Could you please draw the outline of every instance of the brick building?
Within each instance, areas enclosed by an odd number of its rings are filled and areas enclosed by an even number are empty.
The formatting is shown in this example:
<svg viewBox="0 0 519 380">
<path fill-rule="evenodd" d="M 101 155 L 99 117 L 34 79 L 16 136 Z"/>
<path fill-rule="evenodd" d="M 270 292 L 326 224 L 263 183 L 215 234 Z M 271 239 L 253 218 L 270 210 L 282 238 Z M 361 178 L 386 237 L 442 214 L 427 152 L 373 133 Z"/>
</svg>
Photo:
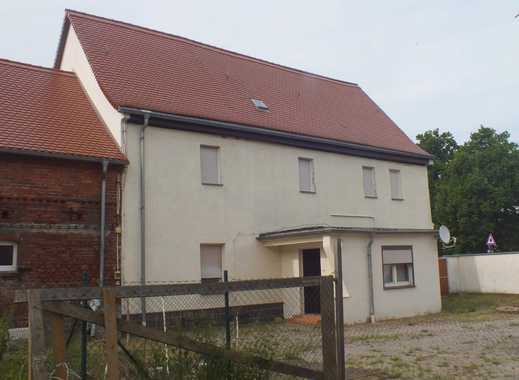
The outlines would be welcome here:
<svg viewBox="0 0 519 380">
<path fill-rule="evenodd" d="M 126 159 L 108 130 L 96 114 L 75 75 L 71 73 L 0 60 L 0 130 L 0 287 L 2 291 L 0 302 L 9 302 L 13 289 L 22 287 L 69 286 L 80 286 L 83 272 L 88 272 L 92 285 L 100 282 L 100 268 L 104 264 L 104 284 L 113 284 L 117 276 L 118 267 L 120 183 Z M 100 231 L 104 228 L 106 238 L 102 241 Z M 101 222 L 101 213 L 105 213 L 105 226 Z M 100 259 L 104 251 L 104 262 Z"/>
</svg>

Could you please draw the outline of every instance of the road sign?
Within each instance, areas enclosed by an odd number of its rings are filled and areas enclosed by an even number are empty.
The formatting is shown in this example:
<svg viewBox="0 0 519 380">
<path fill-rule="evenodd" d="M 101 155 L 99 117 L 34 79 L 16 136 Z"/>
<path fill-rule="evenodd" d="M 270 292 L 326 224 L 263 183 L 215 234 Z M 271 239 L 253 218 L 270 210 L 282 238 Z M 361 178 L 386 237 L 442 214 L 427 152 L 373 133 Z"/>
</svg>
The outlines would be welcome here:
<svg viewBox="0 0 519 380">
<path fill-rule="evenodd" d="M 489 251 L 495 248 L 496 248 L 497 245 L 495 240 L 492 234 L 493 233 L 490 233 L 487 239 L 487 240 L 486 244 L 489 250 Z"/>
</svg>

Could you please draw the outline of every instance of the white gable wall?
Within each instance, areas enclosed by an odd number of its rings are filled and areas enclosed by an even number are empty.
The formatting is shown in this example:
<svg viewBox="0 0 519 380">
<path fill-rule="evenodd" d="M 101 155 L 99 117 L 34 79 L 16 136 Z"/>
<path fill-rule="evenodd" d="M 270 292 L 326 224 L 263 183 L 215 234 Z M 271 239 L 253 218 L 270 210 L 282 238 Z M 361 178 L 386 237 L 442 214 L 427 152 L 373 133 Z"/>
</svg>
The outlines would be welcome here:
<svg viewBox="0 0 519 380">
<path fill-rule="evenodd" d="M 60 69 L 74 72 L 78 77 L 83 88 L 87 94 L 94 107 L 112 134 L 119 145 L 121 145 L 122 138 L 121 125 L 122 114 L 117 111 L 110 103 L 104 94 L 95 78 L 93 71 L 81 46 L 78 38 L 71 24 L 69 30 L 64 48 Z"/>
</svg>

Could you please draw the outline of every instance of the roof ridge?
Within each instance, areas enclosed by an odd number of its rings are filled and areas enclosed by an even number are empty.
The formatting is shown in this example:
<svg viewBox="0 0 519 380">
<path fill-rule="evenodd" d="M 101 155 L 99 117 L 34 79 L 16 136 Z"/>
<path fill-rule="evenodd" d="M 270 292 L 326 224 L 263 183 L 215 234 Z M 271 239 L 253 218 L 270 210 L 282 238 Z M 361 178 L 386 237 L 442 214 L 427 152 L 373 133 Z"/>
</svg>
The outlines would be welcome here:
<svg viewBox="0 0 519 380">
<path fill-rule="evenodd" d="M 6 65 L 19 67 L 25 69 L 56 74 L 59 74 L 68 76 L 75 77 L 74 73 L 70 71 L 61 70 L 27 63 L 16 61 L 11 60 L 3 58 L 0 58 L 0 65 Z"/>
<path fill-rule="evenodd" d="M 66 17 L 70 14 L 80 17 L 91 19 L 97 21 L 111 24 L 137 31 L 183 42 L 188 44 L 193 45 L 220 53 L 236 57 L 245 60 L 298 74 L 309 76 L 314 78 L 331 82 L 342 85 L 345 85 L 355 87 L 361 87 L 356 83 L 333 78 L 303 70 L 279 64 L 259 58 L 254 57 L 215 46 L 177 35 L 170 33 L 164 32 L 122 21 L 86 13 L 69 9 L 65 9 Z"/>
</svg>

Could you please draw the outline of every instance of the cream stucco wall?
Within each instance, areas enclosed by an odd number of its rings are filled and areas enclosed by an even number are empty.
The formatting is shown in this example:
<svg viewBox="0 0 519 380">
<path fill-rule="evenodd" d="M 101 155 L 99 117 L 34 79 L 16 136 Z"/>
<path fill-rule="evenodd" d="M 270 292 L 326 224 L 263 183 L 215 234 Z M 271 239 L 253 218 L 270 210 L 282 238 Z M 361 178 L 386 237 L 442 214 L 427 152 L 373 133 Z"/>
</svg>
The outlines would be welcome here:
<svg viewBox="0 0 519 380">
<path fill-rule="evenodd" d="M 323 274 L 333 274 L 333 249 L 336 237 L 326 237 L 320 242 L 306 242 L 303 238 L 298 246 L 267 247 L 256 239 L 259 233 L 285 228 L 319 224 L 342 226 L 432 229 L 427 187 L 426 167 L 367 159 L 211 135 L 148 127 L 145 132 L 146 168 L 146 249 L 147 261 L 146 276 L 149 282 L 196 281 L 200 279 L 200 243 L 224 243 L 223 264 L 233 278 L 247 279 L 300 275 L 299 252 L 304 246 L 321 248 Z M 431 234 L 376 235 L 373 247 L 374 259 L 376 318 L 390 318 L 439 311 L 440 304 L 435 237 Z M 122 268 L 125 283 L 138 282 L 140 277 L 139 202 L 139 134 L 141 126 L 129 125 L 126 135 L 128 156 L 131 163 L 127 170 L 124 199 Z M 348 234 L 342 236 L 345 248 L 343 262 L 345 277 L 345 318 L 349 322 L 365 321 L 369 315 L 366 245 L 370 236 L 366 234 Z M 412 245 L 415 251 L 416 288 L 383 291 L 382 280 L 381 247 L 385 245 Z M 199 145 L 219 146 L 223 187 L 201 185 Z M 300 193 L 298 189 L 298 157 L 314 158 L 317 193 L 313 194 Z M 375 166 L 378 199 L 366 199 L 362 193 L 362 165 Z M 401 169 L 405 200 L 396 202 L 390 199 L 389 169 Z M 301 305 L 292 303 L 293 312 Z M 290 298 L 298 297 L 292 292 Z"/>
<path fill-rule="evenodd" d="M 95 78 L 94 74 L 76 34 L 71 24 L 69 30 L 64 48 L 60 69 L 68 71 L 73 71 L 78 77 L 83 88 L 87 94 L 91 102 L 105 124 L 111 132 L 117 142 L 121 145 L 122 140 L 121 131 L 121 123 L 122 115 L 112 106 L 103 93 L 98 83 Z"/>
<path fill-rule="evenodd" d="M 489 293 L 510 293 L 519 294 L 519 281 L 517 280 L 519 271 L 519 253 L 498 254 L 472 255 L 452 256 L 445 256 L 447 260 L 449 287 L 449 292 L 466 292 Z"/>
<path fill-rule="evenodd" d="M 435 236 L 429 233 L 395 234 L 378 234 L 373 235 L 373 243 L 372 247 L 374 287 L 375 315 L 376 320 L 405 317 L 437 312 L 441 311 L 441 302 Z M 368 234 L 352 233 L 346 233 L 333 236 L 324 236 L 323 244 L 313 243 L 298 244 L 284 247 L 279 249 L 282 259 L 282 276 L 301 276 L 299 256 L 302 250 L 309 248 L 321 248 L 321 267 L 323 275 L 334 274 L 334 254 L 336 241 L 340 238 L 342 242 L 344 317 L 346 323 L 366 322 L 369 318 L 369 289 L 367 247 L 370 238 Z M 384 289 L 382 269 L 382 246 L 408 245 L 413 247 L 415 282 L 415 288 L 395 289 Z M 292 315 L 302 310 L 302 295 L 294 291 L 287 299 L 288 312 Z M 327 249 L 326 245 L 327 239 L 332 249 Z M 299 300 L 299 304 L 293 302 L 294 298 Z"/>
<path fill-rule="evenodd" d="M 320 224 L 339 226 L 366 226 L 366 220 L 374 227 L 409 228 L 431 228 L 426 167 L 402 164 L 300 149 L 284 146 L 160 128 L 148 127 L 146 131 L 146 223 L 149 279 L 159 281 L 174 279 L 185 280 L 199 277 L 199 244 L 204 243 L 225 243 L 224 263 L 231 275 L 246 278 L 281 274 L 279 256 L 255 240 L 259 233 L 284 228 Z M 138 279 L 139 226 L 138 149 L 139 126 L 129 125 L 127 135 L 127 152 L 130 162 L 125 189 L 124 246 L 124 268 L 127 279 L 133 281 Z M 200 144 L 219 146 L 223 186 L 209 186 L 200 184 Z M 298 159 L 301 156 L 314 158 L 317 192 L 313 194 L 300 193 L 298 189 Z M 362 165 L 370 165 L 376 168 L 378 199 L 366 199 L 362 193 Z M 402 171 L 405 201 L 391 201 L 390 196 L 389 171 L 393 167 Z M 166 263 L 177 258 L 177 252 L 182 252 L 182 267 L 171 268 Z M 350 217 L 353 216 L 372 216 L 374 219 Z M 351 215 L 345 217 L 331 215 Z"/>
<path fill-rule="evenodd" d="M 404 317 L 437 312 L 441 312 L 441 300 L 439 278 L 437 247 L 437 241 L 435 234 L 382 234 L 376 236 L 373 246 L 373 257 L 375 313 L 378 319 Z M 382 248 L 386 245 L 412 245 L 414 264 L 415 287 L 406 289 L 384 289 L 383 285 L 382 262 Z"/>
</svg>

